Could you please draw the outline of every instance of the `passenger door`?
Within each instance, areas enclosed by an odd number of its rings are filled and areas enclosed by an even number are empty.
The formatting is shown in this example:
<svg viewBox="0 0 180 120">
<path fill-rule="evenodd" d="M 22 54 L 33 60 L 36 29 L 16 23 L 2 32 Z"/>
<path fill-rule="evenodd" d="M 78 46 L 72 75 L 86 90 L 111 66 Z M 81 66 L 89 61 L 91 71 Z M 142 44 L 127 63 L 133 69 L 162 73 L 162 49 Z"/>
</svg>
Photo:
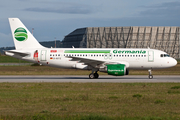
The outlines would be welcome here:
<svg viewBox="0 0 180 120">
<path fill-rule="evenodd" d="M 46 55 L 47 51 L 45 50 L 41 50 L 41 61 L 46 61 Z"/>
<path fill-rule="evenodd" d="M 148 62 L 154 62 L 154 51 L 148 51 Z"/>
</svg>

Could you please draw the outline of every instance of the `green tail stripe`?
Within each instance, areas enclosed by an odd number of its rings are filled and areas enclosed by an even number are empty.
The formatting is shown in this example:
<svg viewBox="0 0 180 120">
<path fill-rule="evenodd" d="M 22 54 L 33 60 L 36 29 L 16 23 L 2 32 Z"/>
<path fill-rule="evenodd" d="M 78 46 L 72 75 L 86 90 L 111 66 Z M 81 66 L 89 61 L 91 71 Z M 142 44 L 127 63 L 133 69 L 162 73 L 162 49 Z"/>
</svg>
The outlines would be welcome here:
<svg viewBox="0 0 180 120">
<path fill-rule="evenodd" d="M 110 50 L 65 50 L 64 53 L 110 53 Z"/>
</svg>

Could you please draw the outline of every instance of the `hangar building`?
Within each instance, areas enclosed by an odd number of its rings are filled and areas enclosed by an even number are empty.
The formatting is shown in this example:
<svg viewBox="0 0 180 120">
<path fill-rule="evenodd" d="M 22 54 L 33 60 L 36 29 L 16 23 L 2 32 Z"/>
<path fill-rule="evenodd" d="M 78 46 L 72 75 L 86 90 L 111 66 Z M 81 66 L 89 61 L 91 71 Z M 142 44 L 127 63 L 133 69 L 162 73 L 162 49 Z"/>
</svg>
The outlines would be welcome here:
<svg viewBox="0 0 180 120">
<path fill-rule="evenodd" d="M 150 27 L 136 27 L 132 26 L 134 27 L 94 27 L 80 28 L 75 30 L 66 36 L 62 42 L 62 46 L 65 48 L 72 48 L 73 45 L 76 48 L 145 48 L 158 49 L 166 52 L 172 57 L 176 58 L 180 58 L 180 27 L 156 27 L 158 26 L 153 27 L 149 26 Z"/>
</svg>

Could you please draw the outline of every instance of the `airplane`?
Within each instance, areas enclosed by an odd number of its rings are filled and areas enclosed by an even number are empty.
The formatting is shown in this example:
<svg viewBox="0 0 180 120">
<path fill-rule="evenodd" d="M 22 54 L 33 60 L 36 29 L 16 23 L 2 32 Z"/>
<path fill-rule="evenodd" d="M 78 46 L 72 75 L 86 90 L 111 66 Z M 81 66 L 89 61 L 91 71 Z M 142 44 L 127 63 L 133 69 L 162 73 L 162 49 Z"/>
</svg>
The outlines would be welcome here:
<svg viewBox="0 0 180 120">
<path fill-rule="evenodd" d="M 55 67 L 62 68 L 91 70 L 92 71 L 89 75 L 90 80 L 99 77 L 98 71 L 108 73 L 108 75 L 119 76 L 129 75 L 129 70 L 134 69 L 147 69 L 149 73 L 149 79 L 153 78 L 151 71 L 155 69 L 167 68 L 175 66 L 177 62 L 174 58 L 170 57 L 167 53 L 159 50 L 147 48 L 73 48 L 47 48 L 43 46 L 38 42 L 21 21 L 17 18 L 9 18 L 9 21 L 13 39 L 15 46 L 15 50 L 11 50 L 5 51 L 6 55 L 14 57 L 20 59 L 43 65 Z"/>
</svg>

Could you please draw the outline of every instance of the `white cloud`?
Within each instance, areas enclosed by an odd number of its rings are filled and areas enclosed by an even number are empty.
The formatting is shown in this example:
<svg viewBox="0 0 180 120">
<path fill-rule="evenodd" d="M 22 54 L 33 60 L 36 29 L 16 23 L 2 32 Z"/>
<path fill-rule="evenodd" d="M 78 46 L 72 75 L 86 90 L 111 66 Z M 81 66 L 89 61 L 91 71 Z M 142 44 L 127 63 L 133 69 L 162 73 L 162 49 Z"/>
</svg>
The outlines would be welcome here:
<svg viewBox="0 0 180 120">
<path fill-rule="evenodd" d="M 88 6 L 82 6 L 76 5 L 78 6 L 70 6 L 66 7 L 68 6 L 62 7 L 55 8 L 57 7 L 50 8 L 46 8 L 48 7 L 45 8 L 35 7 L 23 9 L 26 11 L 41 12 L 47 12 L 54 13 L 69 14 L 89 14 L 93 12 L 92 8 L 91 8 Z"/>
</svg>

